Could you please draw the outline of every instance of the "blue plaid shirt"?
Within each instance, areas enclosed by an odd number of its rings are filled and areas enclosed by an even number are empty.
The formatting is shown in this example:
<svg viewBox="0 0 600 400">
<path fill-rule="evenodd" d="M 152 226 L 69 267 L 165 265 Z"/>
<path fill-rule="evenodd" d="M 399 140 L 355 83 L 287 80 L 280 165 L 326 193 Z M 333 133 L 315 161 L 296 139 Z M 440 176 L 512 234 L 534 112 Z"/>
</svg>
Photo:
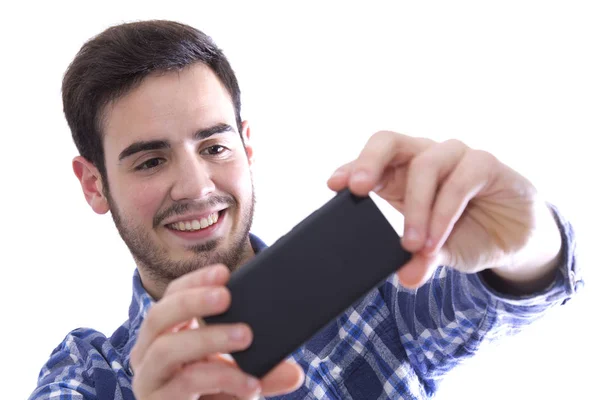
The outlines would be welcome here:
<svg viewBox="0 0 600 400">
<path fill-rule="evenodd" d="M 300 364 L 306 373 L 304 385 L 299 390 L 278 399 L 421 399 L 431 397 L 443 376 L 464 359 L 473 355 L 483 343 L 518 331 L 541 316 L 553 306 L 564 304 L 582 284 L 576 263 L 573 227 L 553 208 L 562 231 L 563 245 L 561 264 L 554 282 L 539 294 L 519 297 L 502 294 L 490 287 L 479 274 L 466 274 L 441 266 L 427 284 L 413 292 L 400 286 L 395 274 L 359 301 L 293 353 L 290 357 Z M 109 337 L 91 329 L 75 329 L 53 351 L 39 374 L 38 385 L 29 399 L 90 399 L 107 400 L 134 399 L 131 383 L 130 354 L 142 322 L 153 300 L 144 289 L 136 269 L 133 279 L 133 296 L 129 311 L 129 319 Z M 252 246 L 257 253 L 267 246 L 255 236 L 251 235 Z"/>
</svg>

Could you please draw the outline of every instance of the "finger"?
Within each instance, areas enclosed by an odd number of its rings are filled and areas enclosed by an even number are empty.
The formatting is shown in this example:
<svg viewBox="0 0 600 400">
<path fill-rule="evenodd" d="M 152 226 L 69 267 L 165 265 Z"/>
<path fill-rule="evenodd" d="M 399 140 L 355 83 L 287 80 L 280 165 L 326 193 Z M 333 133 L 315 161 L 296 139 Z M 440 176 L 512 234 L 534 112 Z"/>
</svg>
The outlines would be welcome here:
<svg viewBox="0 0 600 400">
<path fill-rule="evenodd" d="M 155 392 L 153 398 L 160 399 L 182 399 L 197 398 L 198 396 L 211 394 L 224 393 L 246 399 L 251 397 L 259 393 L 261 389 L 260 382 L 255 378 L 244 373 L 236 367 L 227 365 L 223 363 L 201 361 L 187 365 L 171 380 L 161 388 Z M 142 393 L 149 393 L 149 392 L 138 389 Z M 137 392 L 135 396 L 139 396 Z"/>
<path fill-rule="evenodd" d="M 489 153 L 477 150 L 471 150 L 466 153 L 457 166 L 440 189 L 433 209 L 429 227 L 430 237 L 430 243 L 425 250 L 430 253 L 438 251 L 446 241 L 457 221 L 463 213 L 469 201 L 485 188 L 492 177 L 492 171 L 496 170 L 497 160 Z"/>
<path fill-rule="evenodd" d="M 406 163 L 425 148 L 434 143 L 427 139 L 417 138 L 411 137 L 397 133 L 386 131 L 381 131 L 372 135 L 358 157 L 353 163 L 349 185 L 349 189 L 354 193 L 358 195 L 366 195 L 378 185 L 386 168 L 400 166 Z"/>
<path fill-rule="evenodd" d="M 303 384 L 305 376 L 301 367 L 295 363 L 290 361 L 284 361 L 276 366 L 274 369 L 261 379 L 262 393 L 265 395 L 273 396 L 288 393 L 296 390 Z"/>
<path fill-rule="evenodd" d="M 372 190 L 383 197 L 387 200 L 397 202 L 403 198 L 405 177 L 406 175 L 406 167 L 399 166 L 401 167 L 389 167 L 384 170 L 377 185 Z M 334 191 L 338 192 L 348 186 L 349 180 L 353 166 L 353 162 L 350 162 L 337 169 L 332 175 L 327 182 L 329 188 Z M 391 187 L 387 186 L 392 183 Z"/>
<path fill-rule="evenodd" d="M 230 273 L 228 268 L 222 264 L 217 264 L 215 265 L 207 266 L 182 276 L 172 281 L 167 287 L 163 296 L 163 298 L 173 293 L 187 289 L 208 286 L 214 286 L 223 285 L 228 281 Z"/>
<path fill-rule="evenodd" d="M 304 381 L 305 374 L 301 367 L 293 361 L 288 360 L 284 360 L 275 367 L 261 379 L 262 394 L 270 396 L 280 395 L 294 391 L 300 387 Z M 211 355 L 207 358 L 213 360 L 237 367 L 237 364 L 230 355 L 217 354 L 215 355 Z"/>
<path fill-rule="evenodd" d="M 327 182 L 328 187 L 332 190 L 337 192 L 341 190 L 346 187 L 347 187 L 353 162 L 349 162 L 336 169 L 330 177 Z"/>
<path fill-rule="evenodd" d="M 249 346 L 252 340 L 252 334 L 250 328 L 244 324 L 228 324 L 226 325 L 212 325 L 203 328 L 162 335 L 155 340 L 149 347 L 144 357 L 143 362 L 136 371 L 136 375 L 144 378 L 139 388 L 145 392 L 154 391 L 165 383 L 185 365 L 202 359 L 213 353 L 228 353 L 245 349 Z"/>
<path fill-rule="evenodd" d="M 420 251 L 429 241 L 429 223 L 431 212 L 438 189 L 444 180 L 457 165 L 468 147 L 456 140 L 450 140 L 429 148 L 414 158 L 411 162 L 408 169 L 404 202 L 404 232 L 402 244 L 405 249 L 412 252 Z"/>
<path fill-rule="evenodd" d="M 415 253 L 411 258 L 411 260 L 400 269 L 396 273 L 401 285 L 410 289 L 415 289 L 420 287 L 428 281 L 441 263 L 443 256 L 439 253 L 432 255 L 426 255 L 422 253 Z"/>
<path fill-rule="evenodd" d="M 180 331 L 199 328 L 201 326 L 205 326 L 204 320 L 196 318 L 193 318 L 189 320 L 176 325 L 172 328 L 170 330 L 171 333 L 175 333 Z"/>
<path fill-rule="evenodd" d="M 193 318 L 222 313 L 229 307 L 231 300 L 231 295 L 225 287 L 206 287 L 189 289 L 175 293 L 162 299 L 151 307 L 141 326 L 137 340 L 131 354 L 131 362 L 135 371 L 135 366 L 141 362 L 150 344 L 160 335 L 178 325 Z"/>
</svg>

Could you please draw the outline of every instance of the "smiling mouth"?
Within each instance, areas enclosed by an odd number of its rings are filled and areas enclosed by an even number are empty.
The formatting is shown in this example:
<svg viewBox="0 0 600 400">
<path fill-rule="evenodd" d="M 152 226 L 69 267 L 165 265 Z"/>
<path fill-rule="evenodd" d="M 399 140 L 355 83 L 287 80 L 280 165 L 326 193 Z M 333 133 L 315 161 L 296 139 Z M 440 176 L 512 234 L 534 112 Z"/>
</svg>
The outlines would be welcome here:
<svg viewBox="0 0 600 400">
<path fill-rule="evenodd" d="M 213 213 L 204 218 L 200 219 L 194 219 L 183 221 L 178 222 L 166 225 L 169 228 L 177 231 L 188 232 L 194 232 L 204 230 L 217 223 L 221 217 L 224 210 L 217 212 Z"/>
</svg>

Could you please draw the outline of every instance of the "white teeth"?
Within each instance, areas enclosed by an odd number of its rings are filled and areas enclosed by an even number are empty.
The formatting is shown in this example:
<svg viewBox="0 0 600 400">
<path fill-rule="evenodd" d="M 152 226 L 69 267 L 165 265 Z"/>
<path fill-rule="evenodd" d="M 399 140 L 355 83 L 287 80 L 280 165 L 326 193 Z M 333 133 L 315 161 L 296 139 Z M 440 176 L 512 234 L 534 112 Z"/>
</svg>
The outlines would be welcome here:
<svg viewBox="0 0 600 400">
<path fill-rule="evenodd" d="M 218 213 L 212 213 L 207 217 L 200 220 L 182 221 L 175 223 L 169 225 L 170 228 L 181 231 L 194 231 L 198 230 L 203 229 L 217 222 L 218 220 Z"/>
</svg>

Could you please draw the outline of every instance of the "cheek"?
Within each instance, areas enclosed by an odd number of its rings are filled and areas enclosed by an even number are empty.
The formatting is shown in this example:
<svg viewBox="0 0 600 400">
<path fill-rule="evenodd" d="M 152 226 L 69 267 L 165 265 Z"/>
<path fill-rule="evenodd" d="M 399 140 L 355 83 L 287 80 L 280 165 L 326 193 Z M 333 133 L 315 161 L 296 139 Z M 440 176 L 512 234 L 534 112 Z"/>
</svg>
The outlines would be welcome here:
<svg viewBox="0 0 600 400">
<path fill-rule="evenodd" d="M 248 197 L 250 197 L 252 188 L 250 170 L 245 158 L 243 162 L 238 162 L 230 164 L 227 168 L 221 170 L 216 174 L 214 175 L 215 183 L 219 189 L 231 194 L 243 201 Z"/>
<path fill-rule="evenodd" d="M 140 217 L 145 220 L 153 218 L 160 207 L 163 198 L 161 195 L 161 191 L 155 185 L 141 184 L 137 184 L 135 185 L 129 185 L 127 188 L 124 196 L 126 200 L 123 204 L 127 203 L 127 208 L 126 213 L 132 216 Z"/>
</svg>

